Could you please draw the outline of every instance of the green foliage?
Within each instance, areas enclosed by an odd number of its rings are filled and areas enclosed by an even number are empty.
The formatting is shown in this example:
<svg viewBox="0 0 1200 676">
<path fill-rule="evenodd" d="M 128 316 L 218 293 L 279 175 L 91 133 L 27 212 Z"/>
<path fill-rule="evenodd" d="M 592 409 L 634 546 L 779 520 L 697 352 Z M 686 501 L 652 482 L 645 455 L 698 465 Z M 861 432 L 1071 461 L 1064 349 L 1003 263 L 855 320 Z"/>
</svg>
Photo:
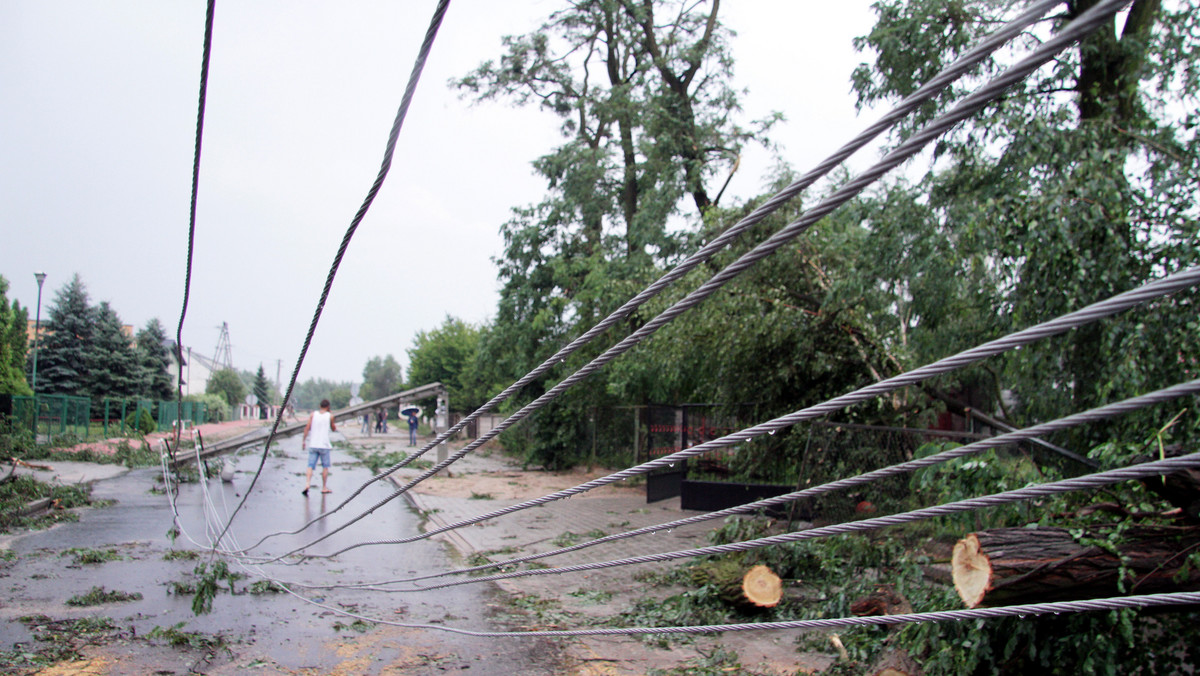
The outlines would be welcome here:
<svg viewBox="0 0 1200 676">
<path fill-rule="evenodd" d="M 86 390 L 89 395 L 96 398 L 129 398 L 140 394 L 144 384 L 137 356 L 131 343 L 131 339 L 124 331 L 122 320 L 108 302 L 104 300 L 93 311 L 93 338 L 88 347 L 88 370 L 85 377 Z"/>
<path fill-rule="evenodd" d="M 447 316 L 440 327 L 429 331 L 419 331 L 413 341 L 413 346 L 407 349 L 409 361 L 408 386 L 413 388 L 437 381 L 446 386 L 450 400 L 456 409 L 471 411 L 485 403 L 488 398 L 486 384 L 480 383 L 476 372 L 481 332 L 479 328 L 454 317 Z"/>
<path fill-rule="evenodd" d="M 135 430 L 143 436 L 154 433 L 157 429 L 157 423 L 151 413 L 148 409 L 139 407 L 129 412 L 126 416 L 124 423 L 127 428 Z"/>
<path fill-rule="evenodd" d="M 200 632 L 183 631 L 185 623 L 181 622 L 169 627 L 156 626 L 147 634 L 146 638 L 164 640 L 170 645 L 177 648 L 187 648 L 211 652 L 222 650 L 229 651 L 227 638 L 220 634 L 207 634 Z"/>
<path fill-rule="evenodd" d="M 247 593 L 255 595 L 283 593 L 287 591 L 284 587 L 272 580 L 262 579 L 254 582 L 247 587 Z"/>
<path fill-rule="evenodd" d="M 346 624 L 339 621 L 334 623 L 333 628 L 336 631 L 348 630 L 360 633 L 365 633 L 369 631 L 374 627 L 374 623 L 356 618 L 353 622 Z"/>
<path fill-rule="evenodd" d="M 265 406 L 272 403 L 275 398 L 273 395 L 273 389 L 266 377 L 263 366 L 260 364 L 254 379 L 252 390 L 257 398 L 260 405 Z"/>
<path fill-rule="evenodd" d="M 476 100 L 505 99 L 520 105 L 536 103 L 562 120 L 563 144 L 534 162 L 534 168 L 547 182 L 547 194 L 539 204 L 515 209 L 513 219 L 501 227 L 506 249 L 497 261 L 503 286 L 494 324 L 481 333 L 478 357 L 470 372 L 481 396 L 508 385 L 637 292 L 683 252 L 687 237 L 667 226 L 680 213 L 693 219 L 718 205 L 719 183 L 745 143 L 762 140 L 774 118 L 758 122 L 749 131 L 735 123 L 739 95 L 732 85 L 732 60 L 717 6 L 672 2 L 640 3 L 589 0 L 556 12 L 533 34 L 504 38 L 504 53 L 498 61 L 488 61 L 456 83 L 462 91 Z M 603 371 L 576 387 L 524 425 L 528 432 L 503 435 L 504 444 L 534 464 L 554 469 L 572 465 L 589 447 L 585 412 L 593 407 L 651 399 L 648 388 L 626 389 L 618 400 Z M 585 348 L 552 373 L 527 387 L 524 396 L 537 397 L 555 381 L 597 354 L 596 348 Z M 622 329 L 632 330 L 646 320 L 642 315 L 631 317 Z M 670 374 L 670 369 L 657 368 L 655 375 Z"/>
<path fill-rule="evenodd" d="M 83 659 L 82 649 L 88 646 L 109 644 L 128 635 L 107 617 L 88 617 L 73 619 L 54 620 L 47 615 L 21 616 L 18 621 L 27 627 L 37 642 L 34 646 L 20 644 L 12 650 L 0 650 L 0 664 L 12 670 L 12 673 L 41 673 L 45 669 L 61 662 L 68 662 Z"/>
<path fill-rule="evenodd" d="M 401 367 L 392 355 L 390 353 L 385 357 L 374 356 L 364 366 L 363 375 L 364 383 L 360 391 L 360 395 L 363 399 L 368 401 L 386 396 L 399 391 L 402 383 L 401 373 Z"/>
<path fill-rule="evenodd" d="M 880 284 L 908 288 L 907 297 L 928 299 L 928 307 L 901 312 L 929 328 L 924 354 L 1042 321 L 1200 261 L 1194 197 L 1200 157 L 1195 140 L 1197 80 L 1194 75 L 1200 20 L 1192 9 L 1144 2 L 1011 90 L 1007 96 L 943 138 L 933 152 L 939 160 L 916 186 L 894 183 L 863 203 L 862 219 L 881 243 L 865 250 L 869 256 L 879 253 Z M 1009 413 L 1022 420 L 1042 420 L 1193 377 L 1196 363 L 1180 356 L 1199 352 L 1194 290 L 1013 353 L 982 373 L 995 391 L 1006 389 L 1016 394 L 1017 404 Z M 876 51 L 876 64 L 861 67 L 854 82 L 863 104 L 907 94 L 915 84 L 1016 8 L 990 0 L 953 7 L 927 0 L 890 0 L 876 4 L 879 22 L 857 46 Z M 1086 448 L 1114 436 L 1136 435 L 1161 422 L 1152 411 L 1071 432 L 1066 445 Z M 941 256 L 897 256 L 893 241 L 904 241 L 905 233 Z M 1045 22 L 1022 38 L 1025 46 L 1045 39 L 1061 22 Z M 934 280 L 940 293 L 919 293 L 913 279 Z M 922 111 L 925 119 L 949 105 L 950 93 Z M 1011 55 L 1005 54 L 987 63 L 984 73 L 997 71 Z M 940 274 L 916 276 L 933 260 L 939 261 Z M 952 94 L 972 86 L 978 78 L 967 78 Z M 899 135 L 911 133 L 916 126 L 909 122 Z M 963 326 L 960 317 L 980 317 Z M 906 334 L 919 335 L 915 321 Z"/>
<path fill-rule="evenodd" d="M 88 392 L 88 368 L 95 353 L 91 349 L 95 333 L 95 312 L 90 306 L 86 288 L 77 273 L 71 281 L 57 292 L 48 312 L 48 316 L 42 327 L 38 357 L 38 393 L 87 396 Z"/>
<path fill-rule="evenodd" d="M 94 565 L 122 559 L 125 558 L 115 549 L 111 548 L 105 549 L 83 548 L 70 548 L 60 553 L 60 557 L 71 556 L 73 565 Z"/>
<path fill-rule="evenodd" d="M 402 451 L 396 451 L 385 453 L 373 453 L 364 449 L 356 449 L 352 448 L 348 451 L 358 459 L 374 474 L 378 474 L 384 470 L 398 464 L 408 457 L 408 454 Z M 433 462 L 424 458 L 411 461 L 406 467 L 423 471 L 433 467 Z"/>
<path fill-rule="evenodd" d="M 336 382 L 323 379 L 311 379 L 296 384 L 291 399 L 295 404 L 296 408 L 302 410 L 313 410 L 317 409 L 322 399 L 329 399 L 334 409 L 343 408 L 347 405 L 350 398 L 350 382 Z"/>
<path fill-rule="evenodd" d="M 73 512 L 65 511 L 71 508 L 89 504 L 90 486 L 66 486 L 43 483 L 28 475 L 15 475 L 12 480 L 0 483 L 0 532 L 9 532 L 22 528 L 42 528 L 57 522 L 78 518 Z M 57 506 L 47 512 L 24 516 L 20 513 L 31 503 L 43 499 L 49 499 Z"/>
<path fill-rule="evenodd" d="M 987 451 L 918 470 L 912 474 L 909 484 L 911 501 L 917 505 L 941 504 L 1012 490 L 1058 478 L 1051 468 L 1038 468 L 1030 457 L 1010 449 Z M 986 510 L 986 525 L 993 528 L 1024 525 L 1036 520 L 1039 510 L 1032 510 L 1027 503 L 1015 503 Z M 983 527 L 982 512 L 951 515 L 936 522 L 953 533 L 963 533 Z M 929 443 L 918 449 L 916 457 L 925 457 L 955 446 L 951 444 Z"/>
<path fill-rule="evenodd" d="M 27 337 L 26 328 L 29 314 L 15 301 L 10 305 L 7 296 L 9 282 L 0 275 L 0 394 L 6 394 L 26 396 L 32 392 L 25 376 L 25 369 L 27 345 Z"/>
<path fill-rule="evenodd" d="M 166 561 L 179 560 L 194 560 L 198 558 L 201 553 L 195 550 L 179 550 L 173 549 L 163 554 L 162 559 Z"/>
<path fill-rule="evenodd" d="M 233 407 L 242 403 L 246 395 L 246 388 L 236 371 L 229 369 L 222 369 L 211 374 L 206 387 L 206 394 L 221 396 L 229 406 Z"/>
<path fill-rule="evenodd" d="M 207 422 L 217 422 L 230 420 L 232 417 L 232 409 L 225 397 L 219 394 L 200 394 L 194 393 L 185 396 L 182 401 L 196 402 L 204 404 L 207 417 Z"/>
<path fill-rule="evenodd" d="M 207 614 L 211 612 L 216 594 L 223 590 L 235 593 L 234 582 L 245 577 L 244 575 L 230 570 L 226 562 L 221 559 L 210 563 L 198 563 L 193 572 L 194 580 L 182 583 L 176 582 L 172 588 L 173 593 L 180 594 L 193 594 L 192 610 L 195 615 Z M 222 580 L 226 583 L 227 587 L 221 587 Z"/>
<path fill-rule="evenodd" d="M 140 370 L 141 385 L 138 390 L 141 395 L 160 400 L 172 400 L 176 398 L 177 390 L 177 382 L 170 376 L 170 369 L 173 358 L 168 347 L 175 344 L 168 340 L 163 324 L 156 318 L 151 318 L 136 335 L 136 346 L 135 350 Z"/>
<path fill-rule="evenodd" d="M 131 593 L 115 590 L 108 591 L 102 586 L 94 586 L 85 594 L 73 596 L 64 603 L 70 606 L 88 607 L 110 603 L 135 601 L 143 599 L 142 593 Z"/>
</svg>

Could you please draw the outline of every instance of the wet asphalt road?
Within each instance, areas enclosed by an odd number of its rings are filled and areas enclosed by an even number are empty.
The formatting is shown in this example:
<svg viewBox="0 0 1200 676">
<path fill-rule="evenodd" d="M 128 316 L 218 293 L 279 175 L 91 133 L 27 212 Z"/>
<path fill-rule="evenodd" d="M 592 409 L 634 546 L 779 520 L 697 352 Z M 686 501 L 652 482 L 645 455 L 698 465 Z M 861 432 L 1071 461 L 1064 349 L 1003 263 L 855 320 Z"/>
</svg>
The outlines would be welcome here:
<svg viewBox="0 0 1200 676">
<path fill-rule="evenodd" d="M 231 650 L 215 658 L 175 653 L 145 641 L 125 641 L 106 650 L 126 668 L 111 673 L 238 673 L 253 667 L 256 673 L 379 673 L 554 674 L 563 672 L 555 643 L 536 639 L 486 639 L 438 631 L 376 625 L 365 633 L 346 627 L 355 620 L 287 594 L 218 594 L 211 614 L 194 616 L 190 596 L 167 593 L 172 582 L 189 580 L 197 561 L 162 559 L 170 549 L 201 549 L 183 536 L 170 543 L 171 511 L 156 469 L 142 469 L 96 484 L 92 498 L 115 500 L 112 506 L 84 511 L 79 521 L 19 537 L 9 544 L 18 558 L 0 569 L 0 645 L 7 649 L 32 638 L 17 617 L 41 613 L 57 618 L 105 615 L 142 636 L 156 627 L 170 627 L 183 621 L 185 630 L 227 636 Z M 347 454 L 335 448 L 330 496 L 319 494 L 319 467 L 308 497 L 301 496 L 304 462 L 298 437 L 279 442 L 232 529 L 238 546 L 250 546 L 265 534 L 297 529 L 318 515 L 329 512 L 371 475 Z M 481 584 L 434 591 L 398 594 L 347 589 L 296 589 L 302 596 L 319 603 L 374 618 L 475 630 L 506 629 L 501 592 Z M 362 547 L 332 559 L 311 559 L 297 565 L 270 564 L 265 571 L 287 583 L 329 584 L 381 580 L 459 567 L 440 543 L 426 540 L 399 546 Z M 205 509 L 228 515 L 247 488 L 262 451 L 256 449 L 234 460 L 234 481 L 208 480 L 208 498 L 198 483 L 182 484 L 177 505 L 186 536 L 207 544 L 217 521 L 204 522 Z M 406 536 L 419 532 L 419 517 L 400 497 L 307 551 L 323 555 L 357 542 Z M 371 486 L 349 506 L 298 535 L 273 537 L 252 553 L 277 556 L 326 533 L 389 495 L 394 487 L 383 482 Z M 72 609 L 63 602 L 96 586 L 143 595 L 140 601 Z M 121 560 L 78 566 L 61 553 L 72 548 L 117 549 Z M 240 592 L 261 577 L 253 575 L 234 584 Z"/>
</svg>

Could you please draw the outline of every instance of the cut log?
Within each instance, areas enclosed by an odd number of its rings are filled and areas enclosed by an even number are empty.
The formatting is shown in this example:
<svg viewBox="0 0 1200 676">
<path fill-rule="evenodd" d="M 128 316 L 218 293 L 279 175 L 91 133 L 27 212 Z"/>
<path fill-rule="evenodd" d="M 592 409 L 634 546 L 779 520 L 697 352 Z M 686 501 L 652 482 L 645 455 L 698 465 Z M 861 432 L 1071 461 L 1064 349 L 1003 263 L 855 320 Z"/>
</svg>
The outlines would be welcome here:
<svg viewBox="0 0 1200 676">
<path fill-rule="evenodd" d="M 719 597 L 727 603 L 742 607 L 765 608 L 773 607 L 778 604 L 782 597 L 782 580 L 765 565 L 757 565 L 748 568 L 744 565 L 731 560 L 697 566 L 692 569 L 692 579 L 698 584 L 708 584 L 717 588 Z"/>
<path fill-rule="evenodd" d="M 1135 527 L 1123 533 L 1114 553 L 1106 548 L 1081 544 L 1064 528 L 1012 528 L 988 530 L 970 534 L 955 545 L 951 565 L 955 589 L 968 609 L 984 605 L 1003 605 L 1024 600 L 1064 600 L 1122 593 L 1118 585 L 1123 563 L 1129 577 L 1125 585 L 1126 593 L 1143 593 L 1200 589 L 1200 571 L 1188 570 L 1180 581 L 1175 579 L 1184 568 L 1188 555 L 1200 545 L 1200 527 Z M 1105 540 L 1102 533 L 1085 533 L 1081 540 Z"/>
</svg>

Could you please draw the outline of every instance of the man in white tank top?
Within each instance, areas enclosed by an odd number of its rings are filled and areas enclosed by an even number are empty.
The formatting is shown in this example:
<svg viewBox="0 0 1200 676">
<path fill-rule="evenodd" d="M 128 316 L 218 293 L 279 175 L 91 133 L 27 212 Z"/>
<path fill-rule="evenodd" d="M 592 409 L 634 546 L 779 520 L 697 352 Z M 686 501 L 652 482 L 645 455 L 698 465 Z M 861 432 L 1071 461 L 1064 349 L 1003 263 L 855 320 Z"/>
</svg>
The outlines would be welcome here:
<svg viewBox="0 0 1200 676">
<path fill-rule="evenodd" d="M 330 493 L 327 483 L 331 462 L 330 454 L 332 447 L 330 433 L 337 430 L 330 408 L 330 402 L 326 399 L 320 402 L 320 409 L 312 413 L 305 429 L 302 441 L 302 451 L 306 446 L 309 450 L 305 486 L 301 494 L 307 496 L 318 458 L 322 465 L 322 493 Z"/>
</svg>

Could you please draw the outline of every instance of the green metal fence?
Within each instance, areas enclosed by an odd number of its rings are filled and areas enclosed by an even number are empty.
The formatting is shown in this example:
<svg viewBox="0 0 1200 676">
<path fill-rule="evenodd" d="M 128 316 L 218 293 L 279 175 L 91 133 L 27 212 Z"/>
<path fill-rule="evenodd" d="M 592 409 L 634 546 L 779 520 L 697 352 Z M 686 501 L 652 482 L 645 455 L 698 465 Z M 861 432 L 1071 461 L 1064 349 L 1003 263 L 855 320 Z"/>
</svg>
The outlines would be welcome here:
<svg viewBox="0 0 1200 676">
<path fill-rule="evenodd" d="M 140 411 L 145 410 L 153 417 L 155 402 L 147 399 L 126 400 L 120 399 L 104 399 L 100 412 L 103 416 L 98 420 L 104 438 L 137 432 L 137 421 L 141 416 Z"/>
<path fill-rule="evenodd" d="M 207 405 L 203 402 L 196 402 L 186 401 L 182 402 L 166 401 L 159 401 L 158 406 L 157 422 L 159 431 L 171 430 L 176 421 L 181 421 L 187 424 L 202 424 L 207 422 Z"/>
<path fill-rule="evenodd" d="M 11 412 L 6 418 L 6 423 L 14 427 L 28 429 L 41 444 L 68 433 L 83 441 L 93 438 L 109 438 L 139 433 L 137 422 L 145 410 L 154 422 L 158 432 L 170 431 L 178 420 L 186 427 L 208 422 L 208 406 L 203 402 L 156 401 L 147 399 L 102 399 L 94 409 L 90 398 L 64 395 L 38 395 L 34 396 L 11 396 Z"/>
<path fill-rule="evenodd" d="M 13 396 L 13 418 L 15 422 L 29 429 L 39 441 L 49 441 L 56 437 L 70 433 L 82 440 L 87 439 L 90 419 L 91 398 L 62 395 L 39 395 L 38 396 Z"/>
</svg>

